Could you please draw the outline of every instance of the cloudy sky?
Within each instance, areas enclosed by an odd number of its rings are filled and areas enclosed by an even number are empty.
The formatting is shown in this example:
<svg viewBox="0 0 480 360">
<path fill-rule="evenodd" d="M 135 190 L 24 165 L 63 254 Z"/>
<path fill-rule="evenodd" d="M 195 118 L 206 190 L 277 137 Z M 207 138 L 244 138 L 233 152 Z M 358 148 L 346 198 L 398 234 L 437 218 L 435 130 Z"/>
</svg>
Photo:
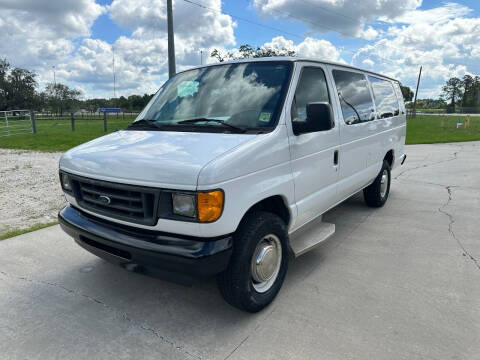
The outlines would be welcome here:
<svg viewBox="0 0 480 360">
<path fill-rule="evenodd" d="M 480 2 L 476 0 L 445 2 L 423 0 L 174 0 L 174 16 L 177 69 L 183 69 L 213 60 L 208 55 L 213 48 L 229 50 L 246 43 L 256 46 L 283 47 L 294 49 L 301 56 L 344 62 L 393 76 L 413 88 L 415 84 L 419 66 L 423 65 L 423 81 L 419 97 L 439 97 L 441 87 L 447 78 L 467 74 L 480 74 Z M 85 97 L 113 97 L 112 55 L 114 51 L 118 95 L 154 93 L 167 77 L 166 0 L 0 0 L 0 57 L 6 57 L 13 65 L 28 68 L 38 73 L 40 89 L 53 80 L 53 66 L 55 66 L 57 82 L 62 82 L 83 91 Z"/>
</svg>

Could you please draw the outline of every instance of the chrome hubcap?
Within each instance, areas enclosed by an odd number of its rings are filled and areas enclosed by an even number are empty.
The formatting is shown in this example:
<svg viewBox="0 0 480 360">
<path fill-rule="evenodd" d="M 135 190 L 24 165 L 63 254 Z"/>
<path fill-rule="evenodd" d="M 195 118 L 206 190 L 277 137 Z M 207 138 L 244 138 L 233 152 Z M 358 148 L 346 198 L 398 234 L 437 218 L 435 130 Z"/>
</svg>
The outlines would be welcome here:
<svg viewBox="0 0 480 360">
<path fill-rule="evenodd" d="M 384 170 L 382 174 L 381 181 L 380 190 L 380 194 L 382 198 L 385 197 L 387 191 L 388 181 L 389 181 L 388 176 L 388 171 L 386 170 Z"/>
<path fill-rule="evenodd" d="M 278 237 L 272 233 L 262 238 L 258 244 L 253 254 L 251 262 L 251 277 L 253 286 L 256 291 L 261 293 L 269 290 L 277 278 L 280 268 L 282 257 L 282 250 L 281 243 Z"/>
</svg>

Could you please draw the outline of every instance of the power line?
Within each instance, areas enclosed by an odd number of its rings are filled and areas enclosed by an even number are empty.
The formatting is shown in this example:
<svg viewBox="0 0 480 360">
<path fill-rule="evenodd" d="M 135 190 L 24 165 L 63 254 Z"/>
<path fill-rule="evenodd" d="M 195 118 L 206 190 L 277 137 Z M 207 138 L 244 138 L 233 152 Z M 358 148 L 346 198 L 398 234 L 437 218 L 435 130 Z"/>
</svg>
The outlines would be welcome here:
<svg viewBox="0 0 480 360">
<path fill-rule="evenodd" d="M 199 3 L 189 0 L 182 0 L 185 2 L 198 7 L 211 11 L 222 14 L 228 15 L 233 18 L 261 27 L 267 28 L 274 31 L 281 33 L 299 38 L 303 40 L 307 38 L 306 36 L 284 31 L 280 29 L 267 25 L 250 20 L 230 13 L 215 9 L 209 7 Z M 276 10 L 273 10 L 278 13 L 282 13 L 287 16 L 302 22 L 306 21 L 316 26 L 327 28 L 326 26 L 322 26 L 308 20 L 293 16 L 293 15 Z M 376 54 L 376 56 L 386 61 L 396 64 L 395 62 L 389 59 Z M 357 52 L 352 50 L 344 49 L 343 48 L 342 52 L 348 52 L 355 55 Z M 333 28 L 329 28 L 331 31 L 337 31 Z M 363 39 L 357 36 L 357 37 L 353 36 L 354 38 Z"/>
<path fill-rule="evenodd" d="M 252 24 L 258 26 L 270 29 L 275 31 L 281 33 L 303 39 L 305 39 L 305 36 L 289 32 L 287 32 L 283 30 L 263 24 L 229 13 L 219 10 L 211 8 L 202 4 L 197 3 L 190 0 L 182 0 L 188 3 L 204 9 L 208 10 L 222 14 L 228 15 L 233 18 Z"/>
</svg>

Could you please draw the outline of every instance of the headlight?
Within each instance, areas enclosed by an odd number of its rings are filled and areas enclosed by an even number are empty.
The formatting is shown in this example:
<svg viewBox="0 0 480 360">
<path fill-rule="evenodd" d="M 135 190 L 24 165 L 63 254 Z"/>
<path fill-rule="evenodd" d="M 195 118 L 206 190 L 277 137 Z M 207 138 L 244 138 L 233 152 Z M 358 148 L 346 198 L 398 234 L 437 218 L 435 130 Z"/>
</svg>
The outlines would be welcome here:
<svg viewBox="0 0 480 360">
<path fill-rule="evenodd" d="M 223 210 L 224 198 L 224 193 L 220 189 L 215 191 L 207 192 L 201 192 L 197 193 L 197 200 L 198 220 L 201 222 L 212 222 L 218 219 L 221 215 Z"/>
<path fill-rule="evenodd" d="M 194 195 L 178 193 L 173 193 L 172 196 L 173 209 L 173 213 L 178 215 L 190 217 L 195 217 L 195 199 Z"/>
<path fill-rule="evenodd" d="M 61 181 L 62 188 L 66 191 L 72 191 L 71 185 L 70 184 L 70 180 L 67 174 L 61 173 L 60 177 Z"/>
</svg>

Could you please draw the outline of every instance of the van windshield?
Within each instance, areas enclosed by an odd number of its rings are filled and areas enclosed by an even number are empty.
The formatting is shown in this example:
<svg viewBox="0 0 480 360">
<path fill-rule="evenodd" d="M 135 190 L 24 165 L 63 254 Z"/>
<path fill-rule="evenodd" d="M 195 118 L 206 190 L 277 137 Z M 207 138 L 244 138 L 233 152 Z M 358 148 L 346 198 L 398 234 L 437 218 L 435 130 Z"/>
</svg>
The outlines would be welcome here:
<svg viewBox="0 0 480 360">
<path fill-rule="evenodd" d="M 232 132 L 245 133 L 271 130 L 276 124 L 288 83 L 292 66 L 291 62 L 285 61 L 253 62 L 218 65 L 186 71 L 178 74 L 165 83 L 129 128 L 133 130 L 165 130 L 215 132 Z"/>
</svg>

